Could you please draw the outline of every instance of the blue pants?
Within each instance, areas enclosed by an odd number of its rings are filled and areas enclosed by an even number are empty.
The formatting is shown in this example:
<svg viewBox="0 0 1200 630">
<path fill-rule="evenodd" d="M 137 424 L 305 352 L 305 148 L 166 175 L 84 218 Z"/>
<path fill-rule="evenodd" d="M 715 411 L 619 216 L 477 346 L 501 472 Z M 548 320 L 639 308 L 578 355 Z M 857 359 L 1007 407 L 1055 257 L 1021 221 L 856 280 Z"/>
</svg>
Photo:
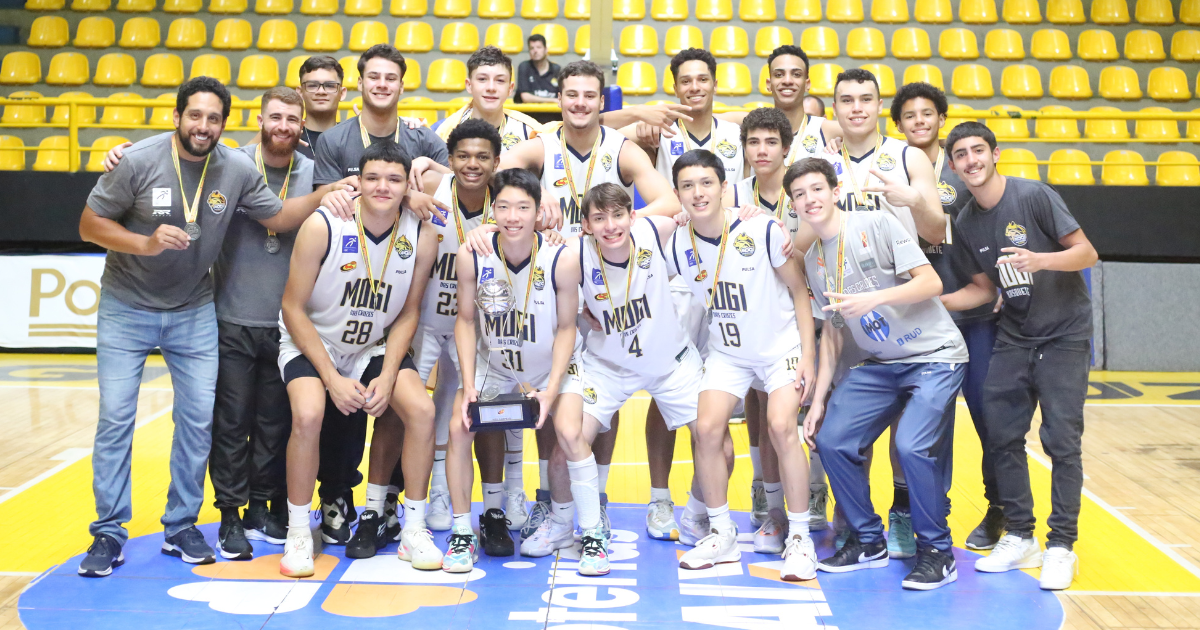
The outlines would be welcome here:
<svg viewBox="0 0 1200 630">
<path fill-rule="evenodd" d="M 851 527 L 862 542 L 870 544 L 883 541 L 883 523 L 871 504 L 869 480 L 864 465 L 866 452 L 896 416 L 900 415 L 896 438 L 897 451 L 909 488 L 913 526 L 920 545 L 948 552 L 953 544 L 946 520 L 946 491 L 943 481 L 945 464 L 938 457 L 953 438 L 951 424 L 946 422 L 945 409 L 961 387 L 966 368 L 964 364 L 936 363 L 914 363 L 892 364 L 867 363 L 851 369 L 832 394 L 822 427 L 815 439 L 834 493 Z"/>
<path fill-rule="evenodd" d="M 93 488 L 98 519 L 89 526 L 91 535 L 108 534 L 124 544 L 129 536 L 123 525 L 132 518 L 131 489 L 131 456 L 139 389 L 146 359 L 154 348 L 160 347 L 170 373 L 174 392 L 173 418 L 175 426 L 170 459 L 171 482 L 164 516 L 161 521 L 168 537 L 195 524 L 203 500 L 206 469 L 211 443 L 211 432 L 218 364 L 218 327 L 213 303 L 180 312 L 153 312 L 132 308 L 106 292 L 102 292 L 98 313 L 97 357 L 100 398 L 99 418 L 93 453 Z"/>
</svg>

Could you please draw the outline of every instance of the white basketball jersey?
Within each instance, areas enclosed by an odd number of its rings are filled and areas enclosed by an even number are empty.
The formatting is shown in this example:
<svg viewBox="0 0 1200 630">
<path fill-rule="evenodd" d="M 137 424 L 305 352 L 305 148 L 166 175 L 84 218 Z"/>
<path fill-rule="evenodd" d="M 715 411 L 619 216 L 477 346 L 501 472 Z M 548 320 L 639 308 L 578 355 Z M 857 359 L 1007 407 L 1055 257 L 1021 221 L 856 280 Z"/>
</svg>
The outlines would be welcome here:
<svg viewBox="0 0 1200 630">
<path fill-rule="evenodd" d="M 760 198 L 755 199 L 754 186 L 757 176 L 752 176 L 737 183 L 734 188 L 734 207 L 739 208 L 744 205 L 757 205 L 767 214 L 772 216 L 781 222 L 788 230 L 793 239 L 799 228 L 801 221 L 792 206 L 790 198 L 785 194 L 780 202 L 778 198 L 768 200 Z"/>
<path fill-rule="evenodd" d="M 801 343 L 792 297 L 787 287 L 775 274 L 775 267 L 786 262 L 782 249 L 784 234 L 777 221 L 763 214 L 743 222 L 727 211 L 726 220 L 731 222 L 723 262 L 717 279 L 719 238 L 712 240 L 696 235 L 695 244 L 700 252 L 694 252 L 689 227 L 677 229 L 671 240 L 671 266 L 683 277 L 694 294 L 711 307 L 708 348 L 710 352 L 720 352 L 737 365 L 754 366 L 772 364 Z M 713 297 L 714 279 L 719 281 Z"/>
<path fill-rule="evenodd" d="M 585 304 L 602 326 L 602 331 L 588 330 L 585 352 L 616 366 L 630 370 L 642 376 L 656 377 L 671 373 L 678 365 L 679 355 L 687 348 L 688 338 L 678 323 L 671 298 L 667 262 L 658 240 L 657 230 L 648 218 L 635 221 L 630 231 L 634 247 L 633 259 L 621 265 L 605 262 L 603 268 L 594 237 L 586 236 L 580 240 L 581 280 Z M 626 292 L 626 282 L 630 282 L 628 298 Z"/>
<path fill-rule="evenodd" d="M 565 160 L 569 160 L 577 193 L 582 196 L 586 194 L 588 165 L 592 153 L 581 156 L 568 148 L 569 154 L 565 156 L 560 129 L 558 132 L 538 134 L 544 145 L 544 160 L 541 180 L 542 186 L 558 199 L 563 215 L 563 225 L 559 232 L 566 238 L 581 235 L 582 209 L 572 193 L 566 177 Z M 621 133 L 613 129 L 600 126 L 601 140 L 590 184 L 591 188 L 601 183 L 614 183 L 624 188 L 631 198 L 634 194 L 632 185 L 627 185 L 622 180 L 619 164 L 619 157 L 625 138 Z"/>
<path fill-rule="evenodd" d="M 673 128 L 675 136 L 671 138 L 661 136 L 656 161 L 656 168 L 668 182 L 674 182 L 672 171 L 675 161 L 688 150 L 705 149 L 717 155 L 724 165 L 726 181 L 732 183 L 742 179 L 744 160 L 740 137 L 740 125 L 714 117 L 711 130 L 703 127 L 701 122 L 686 123 L 688 131 L 684 132 L 677 122 Z M 703 137 L 696 137 L 703 133 Z"/>
<path fill-rule="evenodd" d="M 785 162 L 785 167 L 789 166 L 797 160 L 809 157 L 817 157 L 825 154 L 825 140 L 822 129 L 822 125 L 826 119 L 822 117 L 809 116 L 801 128 L 796 130 L 790 150 Z"/>
<path fill-rule="evenodd" d="M 912 238 L 918 238 L 915 222 L 908 207 L 894 207 L 879 193 L 863 193 L 864 199 L 851 202 L 849 198 L 853 195 L 855 185 L 849 178 L 853 177 L 860 189 L 869 186 L 882 185 L 882 181 L 869 173 L 870 169 L 877 168 L 883 172 L 898 175 L 903 183 L 910 183 L 904 156 L 907 145 L 902 141 L 889 137 L 884 137 L 877 154 L 874 149 L 858 159 L 851 158 L 850 165 L 852 175 L 847 173 L 845 159 L 840 155 L 826 157 L 834 163 L 841 189 L 841 198 L 838 205 L 844 210 L 855 210 L 864 207 L 871 210 L 887 210 L 899 219 Z"/>
<path fill-rule="evenodd" d="M 506 115 L 504 123 L 500 130 L 502 145 L 501 153 L 502 155 L 522 141 L 530 139 L 539 135 L 535 130 L 531 129 L 529 125 L 513 116 Z"/>
<path fill-rule="evenodd" d="M 430 222 L 435 226 L 438 239 L 438 253 L 423 297 L 420 322 L 421 329 L 437 334 L 452 334 L 457 314 L 457 287 L 456 256 L 460 245 L 459 228 L 464 235 L 481 225 L 485 211 L 469 214 L 462 206 L 454 207 L 451 191 L 452 175 L 444 176 L 433 195 L 434 199 L 453 209 L 448 217 L 434 212 Z"/>
</svg>

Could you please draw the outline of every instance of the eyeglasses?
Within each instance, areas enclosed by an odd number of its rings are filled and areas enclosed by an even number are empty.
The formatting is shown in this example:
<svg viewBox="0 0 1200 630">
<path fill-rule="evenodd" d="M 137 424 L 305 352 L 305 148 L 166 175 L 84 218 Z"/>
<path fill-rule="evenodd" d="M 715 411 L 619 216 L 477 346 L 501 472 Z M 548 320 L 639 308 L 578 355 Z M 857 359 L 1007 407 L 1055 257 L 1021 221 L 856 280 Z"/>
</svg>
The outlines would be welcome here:
<svg viewBox="0 0 1200 630">
<path fill-rule="evenodd" d="M 309 81 L 302 84 L 305 91 L 311 93 L 316 93 L 323 90 L 327 92 L 336 92 L 341 86 L 341 82 L 323 82 Z"/>
</svg>

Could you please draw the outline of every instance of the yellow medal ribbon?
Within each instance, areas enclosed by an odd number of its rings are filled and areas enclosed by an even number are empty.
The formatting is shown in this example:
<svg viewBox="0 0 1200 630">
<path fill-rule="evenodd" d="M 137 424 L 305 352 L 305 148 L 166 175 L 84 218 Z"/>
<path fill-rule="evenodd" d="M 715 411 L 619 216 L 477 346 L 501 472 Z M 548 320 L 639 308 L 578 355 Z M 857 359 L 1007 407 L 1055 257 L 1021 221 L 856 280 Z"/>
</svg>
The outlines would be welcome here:
<svg viewBox="0 0 1200 630">
<path fill-rule="evenodd" d="M 935 187 L 939 188 L 939 198 L 941 193 L 940 188 L 943 183 L 941 180 L 940 175 L 943 169 L 945 160 L 945 153 L 944 149 L 940 148 L 938 157 L 935 166 Z M 944 244 L 952 244 L 952 217 L 946 216 L 946 228 Z"/>
<path fill-rule="evenodd" d="M 570 149 L 566 142 L 563 130 L 560 128 L 558 135 L 560 141 L 566 178 L 571 193 L 576 202 L 578 207 L 582 208 L 584 195 L 577 192 L 569 157 Z M 599 130 L 589 158 L 584 185 L 585 194 L 590 188 L 590 184 L 598 157 L 598 153 L 603 135 L 603 130 Z"/>
<path fill-rule="evenodd" d="M 723 219 L 724 222 L 722 231 L 722 235 L 719 243 L 718 260 L 716 266 L 711 290 L 706 302 L 706 308 L 711 315 L 712 305 L 715 299 L 716 291 L 718 287 L 719 277 L 721 271 L 729 233 L 729 225 L 728 214 L 726 213 Z M 701 261 L 699 251 L 697 247 L 694 227 L 694 223 L 689 223 L 689 234 L 693 252 L 696 258 L 697 267 L 700 268 Z"/>
<path fill-rule="evenodd" d="M 387 250 L 379 278 L 376 280 L 374 276 L 367 244 L 367 240 L 362 218 L 361 198 L 355 198 L 355 216 L 360 248 L 366 269 L 371 291 L 373 298 L 379 291 L 378 286 L 383 280 L 390 257 L 395 246 L 400 218 L 398 214 L 392 228 Z"/>
<path fill-rule="evenodd" d="M 269 181 L 265 164 L 262 157 L 262 144 L 257 144 L 255 156 L 257 166 L 260 172 L 263 176 L 264 182 L 269 188 Z M 290 158 L 287 173 L 278 195 L 281 200 L 286 199 L 291 174 L 294 164 L 294 151 Z M 276 236 L 275 232 L 269 229 L 268 232 L 269 237 Z"/>
<path fill-rule="evenodd" d="M 370 137 L 363 124 L 361 114 L 358 118 L 360 133 L 364 149 L 369 147 L 371 143 Z M 393 141 L 399 145 L 400 133 L 400 128 L 403 122 L 398 115 L 397 117 L 397 126 L 394 134 Z"/>
<path fill-rule="evenodd" d="M 517 317 L 518 338 L 523 341 L 521 330 L 523 331 L 525 318 L 528 312 L 528 306 L 533 287 L 533 279 L 540 236 L 535 232 L 529 262 L 529 267 L 527 277 L 527 285 L 522 309 Z M 514 286 L 503 250 L 501 239 L 497 237 L 496 242 L 496 252 L 501 261 L 505 271 L 510 287 Z"/>
<path fill-rule="evenodd" d="M 452 207 L 451 211 L 454 215 L 455 226 L 457 231 L 458 242 L 461 246 L 465 240 L 464 231 L 460 208 L 460 204 L 457 192 L 456 180 L 452 179 L 451 183 Z M 482 211 L 486 214 L 491 202 L 490 197 L 490 186 L 485 191 L 484 205 Z M 484 221 L 486 224 L 487 218 L 485 215 Z"/>
<path fill-rule="evenodd" d="M 783 220 L 784 210 L 784 204 L 786 199 L 785 190 L 781 187 L 778 199 L 775 206 L 775 215 L 777 219 Z M 753 191 L 755 196 L 756 204 L 763 200 L 760 193 L 759 182 L 756 175 L 754 178 Z"/>
<path fill-rule="evenodd" d="M 809 121 L 809 116 L 806 112 L 797 131 L 795 132 L 791 148 L 788 155 L 785 159 L 785 169 L 793 164 L 796 160 L 796 156 L 798 152 L 799 141 L 801 141 L 805 130 Z"/>
<path fill-rule="evenodd" d="M 845 243 L 845 230 L 848 216 L 842 212 L 838 237 L 837 264 L 835 277 L 831 279 L 828 259 L 824 256 L 823 239 L 818 237 L 816 242 L 819 261 L 823 261 L 825 268 L 825 280 L 826 290 L 832 293 L 843 293 L 844 287 Z M 831 298 L 830 303 L 835 304 L 841 301 Z"/>
<path fill-rule="evenodd" d="M 870 168 L 876 164 L 883 139 L 883 136 L 877 132 L 877 143 L 875 148 L 872 153 L 871 163 L 866 175 L 861 186 L 854 174 L 849 154 L 844 141 L 841 150 L 844 164 L 846 168 L 846 176 L 850 180 L 855 197 L 862 205 L 866 206 L 866 200 L 862 192 L 870 178 Z"/>
<path fill-rule="evenodd" d="M 629 258 L 627 264 L 627 280 L 625 290 L 625 310 L 615 309 L 617 324 L 617 332 L 624 330 L 624 317 L 623 312 L 627 312 L 629 307 L 632 276 L 634 275 L 635 255 L 635 247 L 631 236 L 630 235 L 629 246 Z M 605 293 L 606 293 L 611 304 L 616 304 L 615 299 L 607 281 L 606 273 L 605 269 L 606 263 L 597 239 L 593 235 L 592 239 L 594 243 L 599 261 L 599 265 Z"/>
<path fill-rule="evenodd" d="M 693 149 L 691 144 L 690 135 L 684 125 L 682 119 L 677 119 L 676 124 L 682 135 L 683 141 L 685 145 L 685 150 L 689 151 Z M 710 128 L 708 136 L 709 140 L 712 141 L 715 130 L 715 118 L 710 120 Z"/>
<path fill-rule="evenodd" d="M 193 200 L 189 207 L 183 182 L 178 145 L 178 137 L 173 137 L 171 143 L 173 163 L 179 180 L 181 195 L 181 202 L 183 206 L 185 222 L 195 227 L 187 230 L 191 241 L 199 237 L 199 230 L 197 224 L 199 205 L 207 170 L 212 153 L 211 150 L 206 157 L 202 173 L 195 192 Z"/>
</svg>

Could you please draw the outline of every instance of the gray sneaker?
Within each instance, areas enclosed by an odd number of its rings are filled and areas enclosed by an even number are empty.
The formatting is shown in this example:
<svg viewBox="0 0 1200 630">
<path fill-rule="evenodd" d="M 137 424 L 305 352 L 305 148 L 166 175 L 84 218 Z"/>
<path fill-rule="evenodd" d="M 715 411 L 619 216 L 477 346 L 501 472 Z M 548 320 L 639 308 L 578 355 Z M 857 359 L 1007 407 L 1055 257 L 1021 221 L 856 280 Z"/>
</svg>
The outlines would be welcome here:
<svg viewBox="0 0 1200 630">
<path fill-rule="evenodd" d="M 994 548 L 1001 538 L 1007 525 L 1007 521 L 1000 506 L 990 506 L 981 522 L 966 539 L 966 548 L 974 550 L 989 550 Z"/>
<path fill-rule="evenodd" d="M 550 498 L 550 492 L 538 489 L 535 496 L 536 501 L 533 507 L 529 512 L 529 516 L 525 524 L 521 529 L 521 539 L 523 540 L 533 535 L 544 520 L 549 517 L 551 511 Z"/>
<path fill-rule="evenodd" d="M 607 508 L 608 498 L 606 493 L 600 493 L 600 527 L 603 532 L 605 540 L 611 539 L 611 522 L 607 513 Z"/>
<path fill-rule="evenodd" d="M 810 517 L 809 524 L 810 530 L 823 530 L 829 526 L 827 513 L 828 507 L 828 486 L 822 485 L 814 489 L 810 487 L 810 496 L 809 507 Z"/>
<path fill-rule="evenodd" d="M 751 526 L 757 529 L 766 521 L 769 509 L 766 497 L 765 489 L 761 481 L 754 481 L 752 485 L 752 509 L 750 519 Z"/>
<path fill-rule="evenodd" d="M 185 562 L 191 564 L 209 564 L 215 562 L 215 552 L 205 541 L 201 532 L 193 525 L 171 536 L 165 537 L 164 542 L 161 548 L 161 553 L 180 558 Z"/>
<path fill-rule="evenodd" d="M 78 567 L 78 574 L 85 577 L 105 577 L 111 574 L 113 568 L 121 566 L 124 562 L 121 544 L 112 536 L 105 534 L 96 535 L 93 543 L 89 548 L 86 556 Z"/>
</svg>

